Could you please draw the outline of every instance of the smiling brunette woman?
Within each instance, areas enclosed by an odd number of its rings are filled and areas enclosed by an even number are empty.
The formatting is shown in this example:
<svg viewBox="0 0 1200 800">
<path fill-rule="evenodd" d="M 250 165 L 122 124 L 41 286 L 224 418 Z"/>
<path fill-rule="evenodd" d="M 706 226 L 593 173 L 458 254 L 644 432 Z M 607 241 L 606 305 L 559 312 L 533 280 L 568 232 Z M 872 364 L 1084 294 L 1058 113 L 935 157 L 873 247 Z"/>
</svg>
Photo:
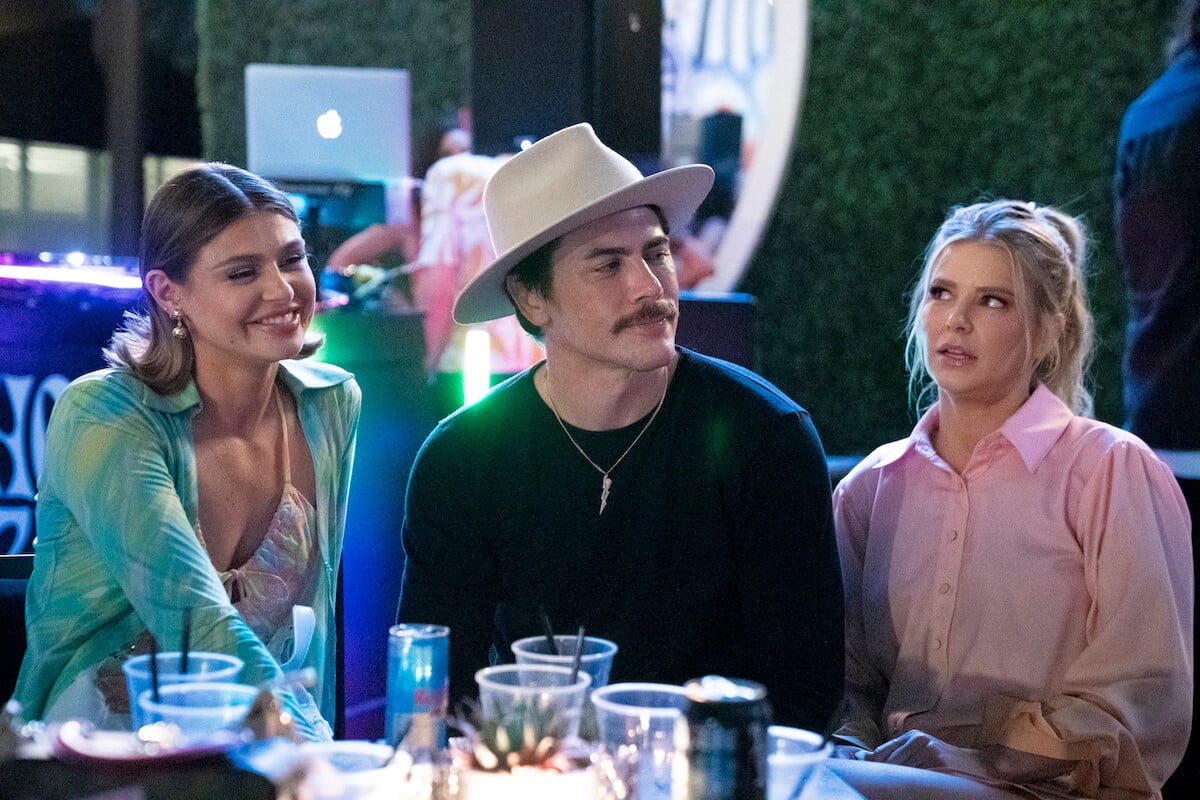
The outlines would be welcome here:
<svg viewBox="0 0 1200 800">
<path fill-rule="evenodd" d="M 316 614 L 315 634 L 305 662 L 318 673 L 312 696 L 300 688 L 285 689 L 284 702 L 304 736 L 329 739 L 334 697 L 334 582 L 340 553 L 360 402 L 359 388 L 349 373 L 328 365 L 291 360 L 311 355 L 322 343 L 307 333 L 315 308 L 315 287 L 295 211 L 284 194 L 256 176 L 225 164 L 208 164 L 181 173 L 159 189 L 145 214 L 140 265 L 146 313 L 129 315 L 106 352 L 111 367 L 75 380 L 56 402 L 47 433 L 45 467 L 39 484 L 35 565 L 28 591 L 28 645 L 15 694 L 29 719 L 83 718 L 109 728 L 128 725 L 128 704 L 119 664 L 130 654 L 147 649 L 151 635 L 166 650 L 180 647 L 185 609 L 190 609 L 190 648 L 236 655 L 245 663 L 239 682 L 253 684 L 282 678 L 280 663 L 305 642 L 294 642 L 292 605 L 311 606 Z"/>
<path fill-rule="evenodd" d="M 1170 471 L 1137 437 L 1087 417 L 1091 404 L 1084 379 L 1093 338 L 1083 268 L 1085 241 L 1081 223 L 1053 208 L 1002 200 L 954 209 L 932 241 L 912 299 L 908 330 L 914 395 L 934 400 L 908 438 L 876 449 L 835 489 L 835 517 L 846 592 L 846 699 L 836 736 L 844 744 L 832 766 L 867 798 L 1126 798 L 1155 796 L 1182 756 L 1191 725 L 1193 592 L 1188 512 Z"/>
</svg>

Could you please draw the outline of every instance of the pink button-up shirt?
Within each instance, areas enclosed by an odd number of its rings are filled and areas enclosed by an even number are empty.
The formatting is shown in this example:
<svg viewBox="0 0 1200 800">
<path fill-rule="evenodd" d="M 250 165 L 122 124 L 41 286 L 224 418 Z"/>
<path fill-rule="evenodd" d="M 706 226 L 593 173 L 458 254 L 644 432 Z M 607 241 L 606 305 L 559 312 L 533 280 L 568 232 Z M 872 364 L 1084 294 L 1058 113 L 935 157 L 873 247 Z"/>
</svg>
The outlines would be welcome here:
<svg viewBox="0 0 1200 800">
<path fill-rule="evenodd" d="M 962 748 L 995 745 L 1078 763 L 1070 776 L 1030 786 L 1036 796 L 1143 797 L 1155 794 L 1182 757 L 1190 730 L 1193 684 L 1193 586 L 1189 512 L 1170 470 L 1137 437 L 1104 423 L 1076 416 L 1043 386 L 999 429 L 980 441 L 960 477 L 938 456 L 930 442 L 940 420 L 936 404 L 906 439 L 877 448 L 838 485 L 834 496 L 836 525 L 846 591 L 846 708 L 838 735 L 869 748 L 916 728 Z"/>
</svg>

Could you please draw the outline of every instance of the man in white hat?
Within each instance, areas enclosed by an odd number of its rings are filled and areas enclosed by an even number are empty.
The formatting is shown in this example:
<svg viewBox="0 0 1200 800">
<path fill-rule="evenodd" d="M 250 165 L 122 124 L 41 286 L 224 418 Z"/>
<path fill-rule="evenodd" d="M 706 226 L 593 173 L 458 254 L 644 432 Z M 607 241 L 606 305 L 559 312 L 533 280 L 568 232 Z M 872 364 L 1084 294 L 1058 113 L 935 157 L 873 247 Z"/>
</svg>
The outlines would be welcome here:
<svg viewBox="0 0 1200 800">
<path fill-rule="evenodd" d="M 806 412 L 764 379 L 746 370 L 675 346 L 678 287 L 669 244 L 669 227 L 683 228 L 713 183 L 713 170 L 701 164 L 679 167 L 645 177 L 581 123 L 548 136 L 501 166 L 484 189 L 485 215 L 498 258 L 458 295 L 453 313 L 460 324 L 477 323 L 513 313 L 545 346 L 546 360 L 495 388 L 485 399 L 443 420 L 418 453 L 409 484 L 403 535 L 407 561 L 399 613 L 400 620 L 450 625 L 450 700 L 475 694 L 474 671 L 496 660 L 511 661 L 510 642 L 542 631 L 547 616 L 558 634 L 578 629 L 618 643 L 611 680 L 678 683 L 712 673 L 764 682 L 778 722 L 823 729 L 841 696 L 843 659 L 842 590 L 832 524 L 829 479 L 820 440 Z"/>
</svg>

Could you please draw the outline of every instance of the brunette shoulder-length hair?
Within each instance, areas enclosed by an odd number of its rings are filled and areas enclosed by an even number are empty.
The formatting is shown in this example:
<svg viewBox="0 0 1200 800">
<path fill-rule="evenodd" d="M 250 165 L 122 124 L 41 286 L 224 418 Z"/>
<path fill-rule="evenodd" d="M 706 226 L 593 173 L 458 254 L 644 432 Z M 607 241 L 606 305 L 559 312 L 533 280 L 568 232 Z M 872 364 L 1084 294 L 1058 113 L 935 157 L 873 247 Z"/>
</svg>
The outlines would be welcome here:
<svg viewBox="0 0 1200 800">
<path fill-rule="evenodd" d="M 300 225 L 297 213 L 285 194 L 259 176 L 228 164 L 207 163 L 181 172 L 165 183 L 152 198 L 143 219 L 139 269 L 142 281 L 144 311 L 128 313 L 103 354 L 110 366 L 126 368 L 156 392 L 168 396 L 184 389 L 193 376 L 195 357 L 191 339 L 172 335 L 173 321 L 146 288 L 146 274 L 159 269 L 176 283 L 185 283 L 200 250 L 230 224 L 254 212 L 274 212 Z M 298 355 L 302 358 L 313 354 L 323 344 L 323 337 L 310 336 Z"/>
</svg>

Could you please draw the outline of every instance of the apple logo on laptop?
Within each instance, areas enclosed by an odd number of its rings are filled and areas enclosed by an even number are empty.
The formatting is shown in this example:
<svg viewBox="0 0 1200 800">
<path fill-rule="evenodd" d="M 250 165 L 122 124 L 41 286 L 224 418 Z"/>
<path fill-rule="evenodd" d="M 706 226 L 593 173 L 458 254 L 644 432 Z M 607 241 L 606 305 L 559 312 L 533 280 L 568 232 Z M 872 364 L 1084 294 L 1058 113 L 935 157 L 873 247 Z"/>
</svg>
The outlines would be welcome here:
<svg viewBox="0 0 1200 800">
<path fill-rule="evenodd" d="M 341 134 L 343 129 L 341 117 L 335 109 L 331 109 L 319 115 L 316 123 L 317 131 L 322 138 L 329 139 L 337 139 Z"/>
</svg>

